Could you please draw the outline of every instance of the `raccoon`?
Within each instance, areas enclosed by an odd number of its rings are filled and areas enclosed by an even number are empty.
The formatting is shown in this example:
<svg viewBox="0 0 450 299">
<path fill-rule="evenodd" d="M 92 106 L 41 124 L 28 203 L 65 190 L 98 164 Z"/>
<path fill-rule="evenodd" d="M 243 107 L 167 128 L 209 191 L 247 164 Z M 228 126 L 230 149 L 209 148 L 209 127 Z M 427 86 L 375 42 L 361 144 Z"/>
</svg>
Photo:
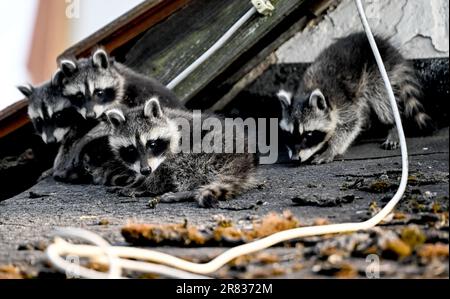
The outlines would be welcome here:
<svg viewBox="0 0 450 299">
<path fill-rule="evenodd" d="M 61 61 L 60 66 L 63 71 L 69 79 L 64 86 L 63 90 L 63 94 L 70 99 L 72 103 L 84 117 L 91 118 L 99 118 L 108 108 L 118 104 L 122 104 L 128 107 L 135 107 L 144 104 L 145 100 L 157 95 L 161 102 L 164 106 L 181 108 L 181 104 L 175 95 L 168 89 L 160 83 L 153 79 L 140 74 L 122 64 L 119 63 L 109 56 L 104 49 L 97 49 L 90 58 L 83 58 L 76 61 L 65 59 Z"/>
<path fill-rule="evenodd" d="M 62 95 L 62 82 L 64 79 L 64 75 L 60 69 L 53 76 L 51 80 L 37 87 L 31 86 L 19 86 L 18 89 L 28 100 L 28 115 L 33 124 L 35 130 L 46 144 L 61 143 L 68 135 L 80 133 L 84 130 L 88 130 L 86 123 L 68 99 Z"/>
<path fill-rule="evenodd" d="M 151 98 L 142 106 L 126 110 L 118 108 L 109 110 L 106 113 L 111 129 L 109 140 L 111 147 L 117 158 L 125 165 L 141 177 L 131 186 L 121 189 L 115 189 L 119 194 L 127 196 L 160 196 L 158 201 L 167 203 L 194 200 L 203 208 L 217 207 L 220 201 L 232 198 L 251 188 L 255 183 L 254 173 L 256 162 L 255 155 L 247 153 L 227 154 L 233 149 L 230 145 L 226 145 L 225 153 L 192 153 L 180 152 L 182 136 L 181 124 L 188 122 L 193 129 L 194 115 L 184 110 L 162 107 L 157 98 Z M 202 132 L 202 136 L 224 138 L 223 132 L 215 129 L 208 132 Z M 192 136 L 189 136 L 191 148 L 195 147 Z"/>
<path fill-rule="evenodd" d="M 95 146 L 90 144 L 92 139 L 83 137 L 99 124 L 98 120 L 87 120 L 82 117 L 68 99 L 62 93 L 63 82 L 67 79 L 62 71 L 58 69 L 51 80 L 38 87 L 28 86 L 19 86 L 18 88 L 29 100 L 28 113 L 36 131 L 46 144 L 55 143 L 60 144 L 52 169 L 42 176 L 53 175 L 55 179 L 72 183 L 81 182 L 111 185 L 123 185 L 128 184 L 132 181 L 134 176 L 116 161 L 110 152 L 108 141 L 98 142 L 92 142 Z M 75 159 L 71 157 L 72 148 L 79 148 L 79 155 L 82 162 L 78 167 L 71 162 Z"/>
<path fill-rule="evenodd" d="M 116 186 L 124 186 L 132 183 L 135 179 L 135 174 L 122 165 L 114 156 L 109 145 L 108 136 L 109 129 L 105 126 L 103 122 L 99 123 L 95 127 L 83 135 L 70 136 L 62 142 L 54 162 L 53 171 L 53 176 L 56 180 L 69 183 L 92 183 L 97 185 Z M 84 120 L 86 123 L 90 120 Z"/>
<path fill-rule="evenodd" d="M 383 124 L 390 128 L 386 141 L 381 145 L 385 149 L 397 149 L 399 142 L 393 114 L 387 93 L 372 52 L 365 35 L 361 32 L 352 34 L 339 40 L 323 51 L 316 60 L 306 71 L 296 90 L 280 90 L 277 95 L 282 105 L 282 117 L 280 121 L 280 129 L 288 133 L 288 148 L 291 159 L 303 162 L 310 161 L 315 164 L 327 163 L 333 161 L 336 156 L 344 154 L 349 147 L 360 133 L 371 125 L 370 119 L 374 116 Z M 403 58 L 399 51 L 385 39 L 377 37 L 376 40 L 387 71 L 403 118 L 416 124 L 420 131 L 433 126 L 420 101 L 421 88 L 412 65 Z"/>
</svg>

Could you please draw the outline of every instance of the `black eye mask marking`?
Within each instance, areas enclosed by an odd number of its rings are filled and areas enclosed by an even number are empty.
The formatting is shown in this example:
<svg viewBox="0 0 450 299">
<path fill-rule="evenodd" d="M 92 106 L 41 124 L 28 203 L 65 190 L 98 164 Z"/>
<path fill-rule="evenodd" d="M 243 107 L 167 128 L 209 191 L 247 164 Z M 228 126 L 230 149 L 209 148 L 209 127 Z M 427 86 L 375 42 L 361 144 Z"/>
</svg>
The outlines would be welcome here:
<svg viewBox="0 0 450 299">
<path fill-rule="evenodd" d="M 73 95 L 69 95 L 67 96 L 69 100 L 74 106 L 78 107 L 82 107 L 86 101 L 85 96 L 82 92 L 79 92 Z"/>
<path fill-rule="evenodd" d="M 116 92 L 115 92 L 114 88 L 108 88 L 104 89 L 97 89 L 94 91 L 94 95 L 95 101 L 101 104 L 109 103 L 115 100 L 116 96 Z"/>
<path fill-rule="evenodd" d="M 72 108 L 67 108 L 55 113 L 52 117 L 52 121 L 55 126 L 59 128 L 66 128 L 71 127 L 76 125 L 79 118 L 80 118 L 78 113 L 75 108 L 71 107 Z"/>
<path fill-rule="evenodd" d="M 150 151 L 153 156 L 159 156 L 161 155 L 168 149 L 169 145 L 169 141 L 167 140 L 162 139 L 158 139 L 156 140 L 149 140 L 146 145 L 146 148 Z"/>
<path fill-rule="evenodd" d="M 42 118 L 39 117 L 34 119 L 33 118 L 32 122 L 36 131 L 39 133 L 42 133 L 43 131 L 43 123 L 44 123 L 42 119 Z"/>
<path fill-rule="evenodd" d="M 139 154 L 137 149 L 135 146 L 131 145 L 127 147 L 122 147 L 119 151 L 119 155 L 124 162 L 131 164 L 135 163 L 138 159 L 139 158 Z"/>
<path fill-rule="evenodd" d="M 316 130 L 314 131 L 310 131 L 304 132 L 301 136 L 300 149 L 305 149 L 313 147 L 323 142 L 327 134 L 325 132 Z"/>
</svg>

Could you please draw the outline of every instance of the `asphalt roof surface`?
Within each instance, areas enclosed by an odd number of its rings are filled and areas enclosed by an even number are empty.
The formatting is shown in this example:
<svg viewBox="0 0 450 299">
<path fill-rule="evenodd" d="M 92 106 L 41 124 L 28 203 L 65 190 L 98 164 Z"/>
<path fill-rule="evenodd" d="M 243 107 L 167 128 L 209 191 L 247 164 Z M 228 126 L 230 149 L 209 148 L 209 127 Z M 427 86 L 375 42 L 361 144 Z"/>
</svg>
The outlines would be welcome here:
<svg viewBox="0 0 450 299">
<path fill-rule="evenodd" d="M 152 210 L 148 205 L 148 198 L 121 198 L 108 193 L 101 186 L 69 185 L 57 182 L 50 178 L 42 181 L 28 191 L 0 203 L 0 265 L 15 265 L 27 277 L 50 275 L 54 271 L 46 266 L 42 249 L 52 241 L 52 232 L 55 227 L 81 227 L 98 233 L 113 244 L 126 244 L 120 229 L 128 223 L 182 223 L 186 219 L 190 224 L 203 226 L 216 225 L 215 215 L 222 215 L 240 226 L 245 226 L 271 212 L 281 213 L 288 210 L 304 225 L 312 224 L 320 219 L 325 219 L 331 223 L 367 220 L 370 216 L 370 211 L 382 206 L 394 192 L 401 168 L 400 151 L 386 151 L 379 148 L 378 143 L 368 141 L 352 147 L 343 159 L 324 165 L 310 165 L 298 166 L 283 164 L 259 167 L 261 186 L 232 201 L 221 203 L 220 209 L 199 209 L 195 203 L 161 204 Z M 366 265 L 364 254 L 358 253 L 354 246 L 350 249 L 343 245 L 351 243 L 352 238 L 361 238 L 381 248 L 378 252 L 382 257 L 383 275 L 387 277 L 448 277 L 448 260 L 449 132 L 447 128 L 430 137 L 408 139 L 411 176 L 407 194 L 396 211 L 407 215 L 370 232 L 337 237 L 313 238 L 293 244 L 273 248 L 265 252 L 276 257 L 273 262 L 250 261 L 244 265 L 229 266 L 217 273 L 216 277 L 314 277 L 318 276 L 363 277 Z M 427 248 L 418 247 L 408 254 L 401 254 L 394 248 L 380 244 L 386 234 L 395 233 L 401 240 L 404 229 L 412 226 L 419 229 L 426 239 Z M 157 249 L 184 257 L 205 261 L 224 250 L 218 247 L 198 248 L 162 247 Z M 377 180 L 387 180 L 392 184 L 380 190 L 376 189 Z M 432 251 L 434 245 L 444 247 L 443 255 Z M 324 253 L 324 247 L 333 249 L 338 258 Z M 425 261 L 425 249 L 429 249 L 433 258 Z M 386 251 L 398 253 L 393 256 Z M 426 209 L 433 203 L 434 208 Z"/>
</svg>

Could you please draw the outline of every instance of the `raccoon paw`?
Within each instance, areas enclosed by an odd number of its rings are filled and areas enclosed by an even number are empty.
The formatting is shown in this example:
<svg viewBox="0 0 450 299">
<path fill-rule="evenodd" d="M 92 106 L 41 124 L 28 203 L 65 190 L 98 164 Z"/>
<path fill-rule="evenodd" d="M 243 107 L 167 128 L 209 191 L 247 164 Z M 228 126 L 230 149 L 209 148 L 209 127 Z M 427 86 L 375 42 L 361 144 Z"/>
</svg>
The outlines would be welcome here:
<svg viewBox="0 0 450 299">
<path fill-rule="evenodd" d="M 394 150 L 398 148 L 399 148 L 399 141 L 397 140 L 393 140 L 388 138 L 386 141 L 381 144 L 381 148 L 385 150 Z"/>
<path fill-rule="evenodd" d="M 121 197 L 136 197 L 137 191 L 135 189 L 127 188 L 117 188 L 113 193 Z"/>
<path fill-rule="evenodd" d="M 213 193 L 211 190 L 202 190 L 204 191 L 200 191 L 198 195 L 196 196 L 196 200 L 200 207 L 205 208 L 218 208 L 219 206 L 219 202 L 217 198 Z"/>
<path fill-rule="evenodd" d="M 311 163 L 314 164 L 318 165 L 322 164 L 326 164 L 332 162 L 334 159 L 334 155 L 328 154 L 329 153 L 324 153 L 317 156 L 313 159 Z"/>
<path fill-rule="evenodd" d="M 179 192 L 173 193 L 175 192 L 169 192 L 164 194 L 159 198 L 161 203 L 171 203 L 182 202 L 191 200 L 194 196 L 195 195 L 191 192 L 187 191 L 188 192 Z"/>
</svg>

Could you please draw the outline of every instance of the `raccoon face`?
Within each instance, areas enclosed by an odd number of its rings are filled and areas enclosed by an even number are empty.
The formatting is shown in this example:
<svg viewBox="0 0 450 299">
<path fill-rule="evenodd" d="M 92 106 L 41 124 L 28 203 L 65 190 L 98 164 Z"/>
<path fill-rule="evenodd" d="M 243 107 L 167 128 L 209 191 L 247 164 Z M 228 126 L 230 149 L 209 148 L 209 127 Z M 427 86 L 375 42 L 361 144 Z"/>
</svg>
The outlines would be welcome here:
<svg viewBox="0 0 450 299">
<path fill-rule="evenodd" d="M 288 147 L 290 158 L 297 161 L 304 162 L 308 161 L 312 156 L 325 148 L 336 127 L 336 119 L 335 114 L 325 97 L 319 89 L 317 89 L 310 93 L 297 92 L 295 96 L 292 93 L 282 90 L 278 93 L 278 97 L 282 105 L 282 118 L 280 121 L 280 128 L 288 135 Z"/>
<path fill-rule="evenodd" d="M 109 110 L 105 113 L 109 122 L 112 132 L 109 138 L 110 145 L 117 158 L 126 166 L 137 173 L 145 176 L 149 175 L 153 172 L 164 162 L 168 155 L 177 151 L 180 138 L 177 125 L 171 120 L 166 117 L 162 110 L 158 99 L 153 98 L 146 102 L 145 106 L 131 109 L 125 112 L 119 109 L 113 109 Z"/>
<path fill-rule="evenodd" d="M 61 68 L 68 78 L 70 78 L 64 86 L 63 91 L 64 95 L 69 98 L 73 105 L 77 108 L 78 112 L 86 118 L 98 118 L 114 104 L 115 104 L 123 97 L 124 89 L 124 77 L 112 66 L 113 62 L 104 50 L 99 49 L 88 59 L 79 59 L 76 63 L 69 61 L 61 61 Z"/>
<path fill-rule="evenodd" d="M 60 82 L 62 74 L 59 70 L 53 77 L 52 81 L 38 87 L 28 86 L 19 86 L 18 88 L 29 101 L 28 114 L 32 122 L 37 133 L 40 135 L 44 142 L 48 144 L 61 142 L 66 136 L 69 131 L 79 122 L 79 116 L 75 109 L 71 104 L 69 100 L 62 95 L 60 87 Z"/>
</svg>

